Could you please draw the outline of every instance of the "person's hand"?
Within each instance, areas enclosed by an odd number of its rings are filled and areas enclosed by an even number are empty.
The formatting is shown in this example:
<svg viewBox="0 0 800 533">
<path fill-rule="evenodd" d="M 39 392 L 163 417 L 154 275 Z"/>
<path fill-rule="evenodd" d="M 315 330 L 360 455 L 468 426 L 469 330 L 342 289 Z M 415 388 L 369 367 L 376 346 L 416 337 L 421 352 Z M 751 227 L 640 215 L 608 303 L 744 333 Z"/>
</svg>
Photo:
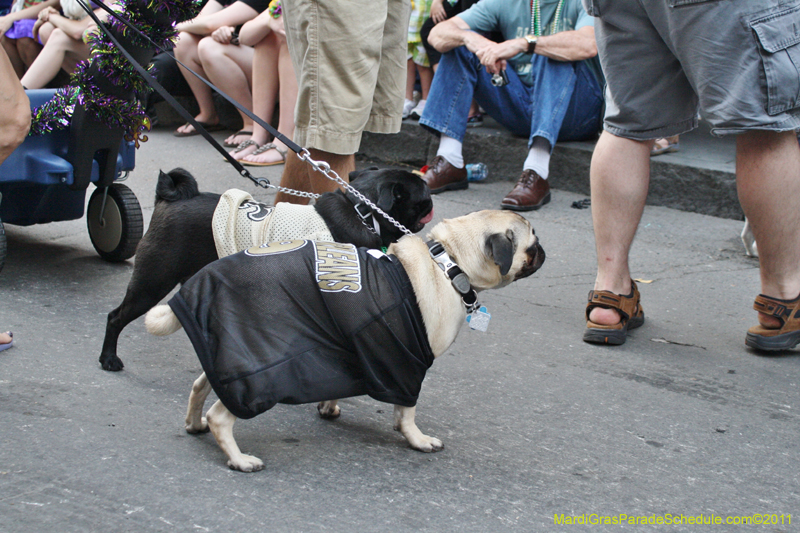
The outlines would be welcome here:
<svg viewBox="0 0 800 533">
<path fill-rule="evenodd" d="M 437 24 L 447 19 L 446 13 L 443 6 L 443 0 L 433 0 L 430 12 L 430 16 L 433 20 L 435 24 Z"/>
<path fill-rule="evenodd" d="M 13 26 L 13 22 L 9 16 L 0 17 L 0 38 Z"/>
<path fill-rule="evenodd" d="M 214 40 L 222 44 L 229 44 L 233 36 L 235 28 L 232 26 L 223 26 L 212 32 L 211 37 Z"/>
<path fill-rule="evenodd" d="M 270 16 L 269 18 L 268 25 L 270 29 L 277 34 L 284 37 L 286 36 L 283 19 L 283 16 L 276 19 Z"/>
<path fill-rule="evenodd" d="M 44 22 L 48 22 L 51 15 L 60 15 L 59 11 L 52 7 L 53 6 L 48 6 L 38 13 L 38 20 Z"/>
<path fill-rule="evenodd" d="M 490 74 L 497 74 L 501 70 L 505 69 L 507 65 L 507 60 L 524 51 L 520 47 L 519 43 L 517 43 L 518 39 L 512 39 L 501 43 L 495 43 L 491 42 L 482 47 L 475 52 L 481 63 Z"/>
</svg>

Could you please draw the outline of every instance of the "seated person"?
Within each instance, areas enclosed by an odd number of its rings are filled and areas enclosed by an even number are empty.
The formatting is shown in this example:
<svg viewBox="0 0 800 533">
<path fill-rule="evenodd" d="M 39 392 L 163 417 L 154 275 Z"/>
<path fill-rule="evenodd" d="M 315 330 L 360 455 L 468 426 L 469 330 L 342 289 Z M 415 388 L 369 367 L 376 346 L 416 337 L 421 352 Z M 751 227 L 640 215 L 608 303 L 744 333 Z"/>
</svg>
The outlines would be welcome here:
<svg viewBox="0 0 800 533">
<path fill-rule="evenodd" d="M 85 15 L 78 20 L 63 15 L 51 6 L 39 11 L 38 19 L 33 28 L 34 38 L 49 33 L 42 50 L 20 80 L 25 89 L 40 89 L 46 87 L 63 68 L 69 75 L 73 73 L 78 63 L 89 58 L 91 50 L 87 42 L 87 37 L 90 32 L 96 30 L 96 26 L 93 20 L 81 9 L 70 14 L 74 17 L 79 17 L 81 12 Z M 106 19 L 108 15 L 104 10 L 98 8 L 94 12 L 96 16 L 102 20 Z"/>
<path fill-rule="evenodd" d="M 239 33 L 240 44 L 254 47 L 252 92 L 254 113 L 267 122 L 271 122 L 277 99 L 279 103 L 279 118 L 278 131 L 291 140 L 294 133 L 294 110 L 298 92 L 298 85 L 288 48 L 280 8 L 262 12 L 259 16 L 243 25 Z M 234 156 L 247 166 L 270 166 L 284 163 L 288 147 L 277 138 L 268 143 L 269 133 L 262 127 L 254 123 L 253 133 L 242 150 L 238 151 Z"/>
<path fill-rule="evenodd" d="M 0 18 L 0 41 L 12 65 L 18 79 L 22 77 L 27 69 L 32 63 L 42 48 L 42 44 L 39 40 L 34 38 L 32 31 L 40 11 L 48 7 L 59 7 L 59 0 L 18 0 L 14 3 L 10 13 Z"/>
<path fill-rule="evenodd" d="M 179 36 L 175 49 L 176 58 L 193 70 L 213 83 L 246 108 L 252 111 L 252 97 L 250 92 L 253 52 L 252 48 L 231 43 L 234 28 L 254 18 L 268 7 L 268 0 L 237 0 L 226 6 L 216 0 L 209 0 L 196 18 L 178 24 Z M 210 131 L 222 130 L 212 96 L 212 89 L 181 66 L 181 71 L 192 90 L 199 107 L 199 114 L 194 118 Z M 242 130 L 224 140 L 226 146 L 237 146 L 252 136 L 252 119 L 241 113 L 243 123 Z M 180 137 L 196 135 L 194 127 L 187 123 L 176 130 L 175 135 Z"/>
<path fill-rule="evenodd" d="M 603 100 L 603 84 L 596 48 L 592 18 L 584 11 L 580 0 L 541 0 L 536 11 L 527 0 L 483 0 L 462 13 L 438 24 L 431 30 L 429 41 L 442 55 L 420 123 L 441 137 L 437 155 L 429 164 L 424 177 L 433 193 L 469 187 L 461 149 L 473 96 L 485 111 L 514 134 L 529 137 L 529 152 L 516 186 L 501 202 L 501 208 L 523 211 L 537 209 L 550 201 L 550 189 L 547 181 L 551 151 L 558 140 L 583 140 L 596 137 L 601 127 Z M 505 71 L 509 83 L 499 88 L 492 83 L 492 76 Z M 478 33 L 500 31 L 505 41 L 496 43 Z"/>
</svg>

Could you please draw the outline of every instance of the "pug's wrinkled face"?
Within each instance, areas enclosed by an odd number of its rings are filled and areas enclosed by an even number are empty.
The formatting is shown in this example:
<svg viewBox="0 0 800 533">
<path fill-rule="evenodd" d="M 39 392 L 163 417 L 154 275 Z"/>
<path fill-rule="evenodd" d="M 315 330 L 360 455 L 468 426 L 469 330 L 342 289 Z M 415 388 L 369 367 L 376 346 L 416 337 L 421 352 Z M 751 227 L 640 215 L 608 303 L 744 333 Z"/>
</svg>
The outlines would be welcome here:
<svg viewBox="0 0 800 533">
<path fill-rule="evenodd" d="M 443 243 L 455 261 L 468 276 L 471 284 L 477 290 L 483 290 L 503 287 L 514 281 L 531 275 L 541 267 L 545 259 L 545 253 L 530 223 L 518 213 L 507 211 L 487 210 L 473 213 L 453 219 L 447 219 L 433 229 L 429 237 Z"/>
</svg>

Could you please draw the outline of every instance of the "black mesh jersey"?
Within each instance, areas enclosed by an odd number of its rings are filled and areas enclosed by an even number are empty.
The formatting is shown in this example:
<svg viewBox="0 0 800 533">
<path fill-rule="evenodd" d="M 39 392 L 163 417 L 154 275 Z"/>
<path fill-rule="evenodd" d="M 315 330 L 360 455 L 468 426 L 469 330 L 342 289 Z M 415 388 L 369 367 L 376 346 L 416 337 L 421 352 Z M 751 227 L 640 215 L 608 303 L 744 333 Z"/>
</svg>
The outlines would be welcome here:
<svg viewBox="0 0 800 533">
<path fill-rule="evenodd" d="M 416 404 L 424 376 L 434 359 L 409 277 L 396 258 L 348 244 L 296 240 L 253 247 L 209 264 L 187 282 L 169 303 L 189 336 L 214 391 L 228 409 L 238 418 L 250 418 L 273 407 L 276 403 L 299 404 L 363 395 L 385 402 L 410 407 Z"/>
</svg>

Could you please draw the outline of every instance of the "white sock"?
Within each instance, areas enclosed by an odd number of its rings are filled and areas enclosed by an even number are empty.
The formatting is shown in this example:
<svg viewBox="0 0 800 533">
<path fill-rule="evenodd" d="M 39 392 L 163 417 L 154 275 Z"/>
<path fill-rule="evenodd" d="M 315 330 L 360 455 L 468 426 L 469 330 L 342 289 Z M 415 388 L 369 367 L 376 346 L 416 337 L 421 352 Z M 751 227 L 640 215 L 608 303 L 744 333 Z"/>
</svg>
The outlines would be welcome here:
<svg viewBox="0 0 800 533">
<path fill-rule="evenodd" d="M 541 177 L 546 180 L 549 174 L 550 144 L 548 140 L 542 137 L 535 137 L 523 166 L 523 170 L 533 170 Z"/>
<path fill-rule="evenodd" d="M 464 168 L 464 163 L 462 149 L 463 143 L 444 134 L 442 134 L 440 138 L 440 144 L 437 152 L 437 156 L 441 156 L 445 159 L 452 165 L 457 168 Z"/>
</svg>

